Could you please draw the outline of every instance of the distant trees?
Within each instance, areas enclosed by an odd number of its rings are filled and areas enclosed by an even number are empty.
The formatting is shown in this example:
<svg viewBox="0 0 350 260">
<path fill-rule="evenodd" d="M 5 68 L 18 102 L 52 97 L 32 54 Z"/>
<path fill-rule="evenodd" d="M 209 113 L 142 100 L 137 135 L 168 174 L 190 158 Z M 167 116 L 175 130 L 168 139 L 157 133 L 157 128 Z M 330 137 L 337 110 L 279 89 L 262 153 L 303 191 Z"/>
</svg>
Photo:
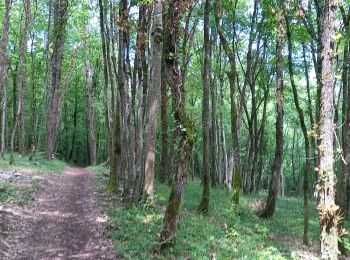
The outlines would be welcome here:
<svg viewBox="0 0 350 260">
<path fill-rule="evenodd" d="M 349 168 L 350 149 L 349 62 L 349 3 L 339 4 L 339 16 L 335 16 L 336 1 L 302 1 L 292 2 L 232 1 L 222 0 L 182 1 L 178 0 L 156 1 L 99 0 L 98 2 L 57 0 L 41 1 L 5 1 L 1 6 L 0 72 L 1 124 L 0 153 L 3 158 L 8 153 L 26 155 L 30 150 L 30 157 L 43 156 L 48 160 L 57 157 L 82 165 L 103 163 L 110 168 L 108 189 L 127 202 L 142 203 L 146 197 L 151 203 L 146 206 L 155 206 L 158 200 L 154 188 L 158 180 L 170 184 L 171 190 L 160 237 L 161 248 L 170 247 L 175 238 L 181 211 L 185 184 L 189 177 L 203 185 L 202 196 L 197 198 L 200 212 L 209 212 L 210 186 L 229 189 L 232 193 L 232 208 L 239 210 L 240 195 L 269 190 L 262 216 L 271 218 L 278 207 L 277 195 L 280 187 L 288 195 L 304 195 L 304 244 L 308 244 L 309 203 L 312 183 L 316 183 L 317 201 L 321 219 L 322 253 L 329 251 L 334 259 L 339 215 L 349 216 L 350 187 Z M 271 93 L 276 88 L 276 97 Z M 284 58 L 284 50 L 289 52 Z"/>
</svg>

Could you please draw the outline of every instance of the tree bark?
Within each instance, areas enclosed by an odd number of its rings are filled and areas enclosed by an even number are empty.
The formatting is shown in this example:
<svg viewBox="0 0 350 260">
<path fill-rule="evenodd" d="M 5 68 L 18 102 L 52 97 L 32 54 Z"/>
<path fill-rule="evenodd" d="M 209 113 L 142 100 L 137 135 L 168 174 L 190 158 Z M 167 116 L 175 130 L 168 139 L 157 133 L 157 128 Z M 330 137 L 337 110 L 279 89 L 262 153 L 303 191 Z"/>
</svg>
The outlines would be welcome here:
<svg viewBox="0 0 350 260">
<path fill-rule="evenodd" d="M 202 213 L 207 213 L 209 209 L 210 189 L 210 172 L 209 139 L 209 95 L 210 73 L 210 68 L 211 64 L 210 59 L 210 32 L 209 28 L 210 12 L 210 7 L 211 5 L 210 0 L 206 0 L 204 10 L 204 53 L 203 76 L 203 91 L 202 114 L 202 119 L 203 153 L 203 189 L 202 198 L 200 203 L 198 207 L 198 211 Z"/>
<path fill-rule="evenodd" d="M 334 83 L 333 60 L 333 44 L 335 32 L 335 23 L 336 1 L 330 0 L 320 1 L 320 9 L 318 13 L 320 18 L 319 31 L 319 50 L 321 78 L 321 103 L 319 115 L 320 115 L 320 133 L 319 137 L 320 141 L 319 150 L 320 159 L 319 172 L 319 180 L 316 186 L 316 190 L 318 194 L 318 206 L 321 234 L 321 259 L 338 259 L 338 235 L 337 231 L 338 219 L 338 211 L 339 207 L 335 204 L 335 175 L 333 166 L 334 164 L 333 139 L 334 130 L 333 119 L 333 99 Z"/>
<path fill-rule="evenodd" d="M 149 104 L 147 113 L 149 118 L 146 128 L 146 148 L 145 173 L 144 194 L 149 202 L 149 203 L 153 204 L 154 194 L 154 179 L 156 147 L 156 134 L 158 110 L 160 98 L 162 75 L 161 76 L 162 68 L 162 53 L 163 49 L 162 34 L 163 30 L 162 11 L 162 0 L 157 0 L 153 5 L 153 19 L 151 22 L 151 29 L 150 48 L 151 56 L 149 64 L 150 68 L 149 70 L 151 74 L 148 90 L 149 88 Z"/>
<path fill-rule="evenodd" d="M 214 10 L 216 27 L 224 50 L 229 59 L 230 69 L 228 75 L 230 87 L 231 111 L 231 128 L 232 142 L 233 144 L 230 161 L 231 169 L 232 169 L 231 180 L 233 177 L 233 183 L 229 184 L 233 186 L 232 199 L 232 206 L 235 207 L 239 204 L 239 199 L 241 178 L 240 169 L 240 155 L 239 132 L 239 114 L 236 99 L 237 89 L 236 82 L 237 74 L 236 70 L 235 51 L 235 42 L 232 43 L 233 48 L 232 49 L 224 34 L 224 31 L 221 25 L 220 13 L 220 9 L 219 0 L 214 0 Z M 235 7 L 236 9 L 237 2 L 235 2 Z"/>
<path fill-rule="evenodd" d="M 54 4 L 54 9 L 53 13 L 54 25 L 53 46 L 53 50 L 51 58 L 52 74 L 52 84 L 50 96 L 50 101 L 49 112 L 47 117 L 46 128 L 46 154 L 45 156 L 47 160 L 51 160 L 53 156 L 55 145 L 57 129 L 57 125 L 59 120 L 59 101 L 61 92 L 62 68 L 63 59 L 64 53 L 64 46 L 66 30 L 67 17 L 68 1 L 66 0 L 56 0 Z"/>
<path fill-rule="evenodd" d="M 281 9 L 277 15 L 277 23 L 279 32 L 276 47 L 276 107 L 277 111 L 276 124 L 276 133 L 275 138 L 276 140 L 275 155 L 272 167 L 272 173 L 269 186 L 269 190 L 265 208 L 261 214 L 261 217 L 268 218 L 272 217 L 275 211 L 278 190 L 283 161 L 283 127 L 284 107 L 283 84 L 283 53 L 282 53 L 285 37 L 284 11 Z"/>
<path fill-rule="evenodd" d="M 19 90 L 18 109 L 17 113 L 18 113 L 19 140 L 19 153 L 24 155 L 25 151 L 25 140 L 24 117 L 23 113 L 24 109 L 24 95 L 26 84 L 26 58 L 27 50 L 28 32 L 31 21 L 31 4 L 30 0 L 23 0 L 24 11 L 25 17 L 24 25 L 22 29 L 20 38 L 19 47 L 19 59 L 18 76 Z"/>
<path fill-rule="evenodd" d="M 295 106 L 298 113 L 301 128 L 303 133 L 305 149 L 305 166 L 303 180 L 303 185 L 304 207 L 304 219 L 303 242 L 304 246 L 309 244 L 309 238 L 308 234 L 309 228 L 309 210 L 308 201 L 309 181 L 309 177 L 311 172 L 310 149 L 310 145 L 307 128 L 305 122 L 304 113 L 299 103 L 299 98 L 294 78 L 295 77 L 293 65 L 292 52 L 292 35 L 291 33 L 289 19 L 287 14 L 285 14 L 286 28 L 288 47 L 288 66 L 294 101 Z"/>
<path fill-rule="evenodd" d="M 160 171 L 160 180 L 162 183 L 166 182 L 169 178 L 168 169 L 169 171 L 169 159 L 168 138 L 168 99 L 167 95 L 168 91 L 168 87 L 166 79 L 163 75 L 162 77 L 161 90 L 161 150 Z M 164 71 L 164 64 L 162 70 Z"/>
<path fill-rule="evenodd" d="M 89 61 L 85 61 L 85 66 L 86 81 L 85 85 L 86 89 L 87 105 L 87 122 L 88 138 L 89 164 L 95 164 L 96 162 L 96 144 L 95 129 L 94 131 L 95 125 L 95 121 L 94 100 L 94 90 L 93 73 L 94 73 L 91 65 Z"/>
<path fill-rule="evenodd" d="M 139 15 L 138 28 L 136 50 L 136 58 L 137 62 L 135 66 L 137 71 L 137 91 L 136 95 L 137 103 L 137 111 L 135 127 L 135 166 L 135 175 L 133 188 L 132 201 L 135 202 L 139 201 L 141 194 L 142 190 L 143 168 L 143 142 L 144 110 L 144 90 L 146 87 L 147 81 L 145 78 L 146 72 L 145 74 L 146 67 L 145 56 L 146 42 L 147 38 L 146 34 L 147 28 L 146 13 L 147 7 L 144 5 L 140 5 L 139 10 Z"/>
<path fill-rule="evenodd" d="M 164 225 L 160 235 L 161 245 L 161 250 L 173 245 L 176 232 L 178 226 L 180 210 L 182 202 L 184 185 L 186 178 L 186 168 L 187 162 L 192 153 L 193 142 L 194 138 L 193 129 L 193 123 L 187 115 L 185 109 L 185 95 L 184 86 L 182 83 L 182 78 L 177 59 L 178 50 L 177 46 L 177 42 L 179 30 L 179 18 L 180 14 L 186 7 L 182 1 L 178 0 L 170 0 L 168 9 L 166 26 L 164 28 L 168 29 L 165 33 L 164 38 L 165 58 L 165 69 L 168 82 L 172 92 L 174 104 L 174 116 L 176 128 L 175 131 L 180 132 L 176 139 L 175 173 L 168 203 L 164 218 Z"/>
<path fill-rule="evenodd" d="M 4 159 L 5 147 L 5 141 L 6 143 L 5 135 L 7 120 L 7 79 L 8 57 L 8 36 L 9 32 L 10 12 L 12 4 L 12 0 L 5 0 L 5 11 L 3 19 L 2 32 L 0 43 L 0 96 L 3 104 L 2 109 L 1 138 L 0 157 Z"/>
</svg>

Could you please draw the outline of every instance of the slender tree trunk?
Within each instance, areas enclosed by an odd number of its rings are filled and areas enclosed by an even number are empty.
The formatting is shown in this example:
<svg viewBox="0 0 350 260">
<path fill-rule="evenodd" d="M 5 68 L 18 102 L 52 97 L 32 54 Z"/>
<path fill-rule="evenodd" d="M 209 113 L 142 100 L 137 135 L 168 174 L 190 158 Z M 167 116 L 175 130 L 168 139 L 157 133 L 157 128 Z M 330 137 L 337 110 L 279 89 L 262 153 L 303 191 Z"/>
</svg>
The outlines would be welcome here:
<svg viewBox="0 0 350 260">
<path fill-rule="evenodd" d="M 126 117 L 127 109 L 127 77 L 125 68 L 126 66 L 126 53 L 127 47 L 129 26 L 128 15 L 128 0 L 121 0 L 119 3 L 119 22 L 118 47 L 118 65 L 117 76 L 119 99 L 116 96 L 113 103 L 116 101 L 114 117 L 113 119 L 114 123 L 113 138 L 112 136 L 114 147 L 113 157 L 114 163 L 118 168 L 113 170 L 112 174 L 115 176 L 112 178 L 118 182 L 110 182 L 110 190 L 116 190 L 122 183 L 125 191 L 127 187 L 125 175 L 127 168 L 127 139 L 126 131 L 127 127 Z M 120 148 L 123 144 L 123 149 Z M 129 195 L 126 192 L 125 195 Z"/>
<path fill-rule="evenodd" d="M 349 89 L 350 89 L 349 75 L 350 45 L 349 37 L 350 33 L 350 13 L 349 16 L 345 13 L 344 7 L 340 7 L 341 13 L 342 13 L 346 36 L 344 46 L 343 62 L 342 83 L 342 96 L 343 100 L 342 109 L 342 149 L 343 155 L 347 163 L 348 164 L 342 163 L 342 169 L 338 183 L 337 187 L 336 200 L 336 204 L 339 205 L 346 218 L 348 210 L 346 200 L 347 202 L 347 197 L 346 193 L 348 180 L 350 175 L 350 115 L 350 107 L 349 103 L 350 93 Z"/>
<path fill-rule="evenodd" d="M 26 84 L 26 70 L 25 68 L 26 60 L 28 32 L 31 20 L 31 4 L 30 0 L 23 0 L 25 19 L 23 28 L 21 32 L 19 47 L 19 65 L 18 72 L 19 92 L 18 109 L 19 131 L 19 153 L 24 155 L 25 151 L 25 139 L 24 118 L 23 112 L 24 110 L 24 95 Z"/>
<path fill-rule="evenodd" d="M 283 127 L 284 107 L 283 84 L 283 53 L 282 53 L 285 37 L 284 11 L 281 9 L 277 15 L 278 23 L 278 27 L 279 33 L 276 45 L 276 106 L 277 110 L 276 125 L 276 142 L 275 155 L 272 167 L 272 173 L 270 181 L 268 196 L 266 202 L 266 206 L 261 215 L 261 217 L 268 218 L 272 217 L 274 213 L 276 205 L 279 182 L 280 177 L 282 168 L 283 158 Z"/>
<path fill-rule="evenodd" d="M 286 25 L 286 29 L 288 45 L 288 65 L 290 80 L 292 87 L 294 102 L 296 109 L 298 113 L 300 124 L 303 134 L 304 138 L 305 150 L 305 166 L 303 180 L 303 185 L 304 207 L 304 221 L 303 244 L 308 246 L 309 242 L 309 238 L 308 234 L 309 228 L 309 210 L 308 201 L 309 181 L 309 177 L 311 172 L 310 149 L 310 145 L 307 128 L 305 122 L 304 113 L 299 103 L 299 98 L 294 78 L 294 72 L 292 54 L 292 37 L 290 27 L 289 19 L 287 14 L 285 14 Z"/>
<path fill-rule="evenodd" d="M 162 36 L 163 27 L 162 14 L 162 0 L 157 0 L 153 5 L 153 18 L 151 22 L 151 34 L 150 43 L 151 58 L 149 64 L 150 68 L 149 70 L 151 74 L 149 85 L 149 98 L 148 115 L 149 119 L 146 128 L 146 150 L 145 173 L 144 194 L 151 204 L 153 204 L 154 190 L 154 179 L 156 147 L 156 139 L 157 117 L 160 98 L 162 77 L 161 73 L 162 69 L 162 53 L 163 49 Z"/>
<path fill-rule="evenodd" d="M 168 134 L 168 99 L 167 95 L 168 91 L 168 87 L 166 79 L 163 75 L 162 77 L 161 90 L 161 151 L 160 172 L 160 181 L 164 183 L 165 182 L 169 179 L 168 169 L 169 169 L 168 163 L 169 163 Z M 164 70 L 164 64 L 163 66 L 163 72 Z"/>
<path fill-rule="evenodd" d="M 318 194 L 318 207 L 320 220 L 321 238 L 321 259 L 338 259 L 338 232 L 337 228 L 338 222 L 338 211 L 339 207 L 335 204 L 335 175 L 333 166 L 334 164 L 333 139 L 334 130 L 333 119 L 333 99 L 334 83 L 333 60 L 333 44 L 335 33 L 335 25 L 336 1 L 330 0 L 322 1 L 322 6 L 319 14 L 320 18 L 319 37 L 320 46 L 319 50 L 321 78 L 321 105 L 319 114 L 320 116 L 320 137 L 319 153 L 320 157 L 319 176 L 319 180 L 316 186 L 316 190 Z"/>
<path fill-rule="evenodd" d="M 102 0 L 99 0 L 100 29 L 102 45 L 103 61 L 103 74 L 104 82 L 103 95 L 104 113 L 105 121 L 108 151 L 109 158 L 111 161 L 111 129 L 109 120 L 109 116 L 110 112 L 109 113 L 108 94 L 109 78 L 107 62 L 106 42 L 105 27 L 105 19 L 103 9 L 103 5 Z"/>
<path fill-rule="evenodd" d="M 76 140 L 77 127 L 78 107 L 78 85 L 79 81 L 77 81 L 75 85 L 75 91 L 74 95 L 75 97 L 73 117 L 73 131 L 71 143 L 71 147 L 69 156 L 69 160 L 72 161 L 73 161 L 73 157 L 75 148 Z M 68 137 L 69 136 L 65 137 L 68 138 Z"/>
<path fill-rule="evenodd" d="M 135 175 L 133 188 L 132 201 L 136 202 L 140 199 L 141 193 L 143 187 L 142 183 L 143 179 L 143 142 L 144 110 L 144 89 L 146 88 L 147 80 L 145 80 L 145 71 L 146 67 L 145 56 L 146 42 L 147 38 L 146 34 L 147 28 L 146 13 L 147 9 L 146 5 L 140 5 L 139 10 L 139 15 L 138 28 L 136 50 L 136 56 L 137 62 L 135 66 L 137 75 L 137 90 L 136 94 L 137 104 L 137 112 L 135 126 Z"/>
<path fill-rule="evenodd" d="M 95 164 L 97 159 L 96 156 L 96 145 L 95 128 L 95 124 L 94 97 L 94 89 L 93 74 L 93 70 L 91 65 L 89 61 L 86 61 L 85 64 L 86 84 L 85 82 L 87 101 L 87 120 L 88 140 L 89 162 L 89 164 Z"/>
<path fill-rule="evenodd" d="M 46 138 L 46 160 L 52 160 L 53 156 L 55 145 L 57 129 L 57 125 L 59 120 L 59 102 L 61 90 L 62 71 L 62 67 L 64 52 L 64 46 L 66 30 L 67 17 L 68 1 L 66 0 L 56 0 L 54 4 L 54 25 L 53 46 L 53 50 L 51 59 L 52 63 L 52 86 L 50 96 L 50 112 L 48 115 L 46 125 L 47 129 Z"/>
<path fill-rule="evenodd" d="M 30 0 L 23 0 L 24 12 L 25 19 L 23 27 L 21 31 L 19 43 L 19 61 L 17 69 L 17 81 L 19 85 L 18 88 L 18 103 L 17 112 L 14 105 L 14 122 L 11 137 L 11 147 L 10 164 L 14 164 L 14 153 L 16 134 L 17 128 L 19 128 L 19 153 L 24 155 L 25 151 L 24 142 L 25 142 L 24 129 L 24 117 L 23 113 L 24 109 L 24 95 L 26 84 L 26 53 L 27 45 L 28 31 L 31 19 L 31 6 Z"/>
<path fill-rule="evenodd" d="M 258 176 L 257 177 L 255 187 L 255 192 L 258 192 L 260 188 L 260 185 L 263 168 L 263 160 L 264 144 L 265 140 L 264 136 L 266 123 L 267 117 L 267 107 L 268 99 L 269 89 L 270 88 L 266 87 L 264 95 L 264 103 L 263 112 L 261 120 L 261 123 L 259 131 L 258 152 L 257 151 L 258 161 L 257 166 L 256 168 Z"/>
<path fill-rule="evenodd" d="M 8 52 L 7 48 L 8 44 L 9 24 L 10 20 L 10 13 L 12 2 L 12 0 L 5 0 L 5 13 L 3 19 L 2 29 L 2 33 L 0 41 L 0 97 L 2 101 L 2 117 L 1 132 L 1 145 L 0 154 L 1 158 L 4 158 L 5 148 L 5 141 L 6 143 L 5 135 L 7 120 L 7 79 L 8 57 Z"/>
<path fill-rule="evenodd" d="M 203 152 L 203 189 L 202 198 L 200 203 L 198 207 L 198 211 L 202 213 L 207 213 L 209 209 L 210 187 L 210 171 L 209 140 L 209 95 L 210 73 L 210 68 L 211 64 L 210 59 L 210 32 L 209 28 L 210 12 L 210 7 L 211 5 L 210 0 L 206 0 L 204 10 L 204 53 L 203 76 L 203 91 L 202 114 L 202 120 Z M 214 160 L 216 158 L 211 158 Z"/>
<path fill-rule="evenodd" d="M 224 31 L 221 25 L 220 16 L 220 9 L 219 0 L 214 0 L 214 7 L 215 21 L 218 33 L 225 52 L 229 59 L 230 69 L 228 74 L 230 87 L 231 111 L 231 122 L 232 148 L 230 163 L 232 171 L 231 180 L 233 177 L 233 183 L 231 184 L 233 188 L 232 197 L 232 205 L 234 209 L 239 203 L 240 186 L 241 182 L 240 163 L 240 155 L 239 132 L 239 114 L 236 99 L 237 90 L 236 81 L 237 74 L 236 70 L 235 53 L 235 42 L 232 43 L 233 48 L 232 49 L 224 34 Z M 237 2 L 235 2 L 235 7 L 236 9 Z"/>
<path fill-rule="evenodd" d="M 164 218 L 164 225 L 160 235 L 161 245 L 161 250 L 173 245 L 179 221 L 179 216 L 183 195 L 184 185 L 186 178 L 186 167 L 188 159 L 192 154 L 192 150 L 194 138 L 193 131 L 193 123 L 187 115 L 185 109 L 185 95 L 184 86 L 182 83 L 182 78 L 177 59 L 178 50 L 177 45 L 177 41 L 179 29 L 179 15 L 186 8 L 181 0 L 170 0 L 168 10 L 166 28 L 172 28 L 166 31 L 163 39 L 164 47 L 166 51 L 165 62 L 166 67 L 165 68 L 167 79 L 172 92 L 174 104 L 174 114 L 176 129 L 179 133 L 176 139 L 175 174 Z"/>
</svg>

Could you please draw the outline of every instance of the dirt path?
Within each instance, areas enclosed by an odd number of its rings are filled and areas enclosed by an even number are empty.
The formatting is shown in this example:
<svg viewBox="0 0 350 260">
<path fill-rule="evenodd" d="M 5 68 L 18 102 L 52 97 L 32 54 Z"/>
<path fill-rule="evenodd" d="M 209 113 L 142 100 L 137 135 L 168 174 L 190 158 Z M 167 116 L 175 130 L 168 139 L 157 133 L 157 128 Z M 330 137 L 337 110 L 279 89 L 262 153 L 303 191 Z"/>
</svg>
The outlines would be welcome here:
<svg viewBox="0 0 350 260">
<path fill-rule="evenodd" d="M 108 241 L 105 237 L 103 223 L 105 219 L 99 212 L 92 187 L 93 173 L 86 169 L 76 168 L 67 168 L 63 176 L 48 176 L 47 183 L 44 189 L 38 196 L 32 206 L 25 208 L 16 207 L 8 209 L 14 229 L 10 234 L 6 242 L 8 249 L 5 255 L 5 259 L 75 259 L 116 259 L 112 251 Z"/>
</svg>

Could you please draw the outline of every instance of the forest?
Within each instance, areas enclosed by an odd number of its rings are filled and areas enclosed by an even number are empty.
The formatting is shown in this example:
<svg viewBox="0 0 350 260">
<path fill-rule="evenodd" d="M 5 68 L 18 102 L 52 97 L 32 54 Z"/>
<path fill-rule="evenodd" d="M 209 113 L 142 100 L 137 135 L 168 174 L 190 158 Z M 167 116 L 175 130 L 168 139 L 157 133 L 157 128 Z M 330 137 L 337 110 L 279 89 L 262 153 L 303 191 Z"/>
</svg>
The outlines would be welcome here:
<svg viewBox="0 0 350 260">
<path fill-rule="evenodd" d="M 350 255 L 350 168 L 350 1 L 345 0 L 83 0 L 0 0 L 0 259 L 348 259 Z"/>
</svg>

